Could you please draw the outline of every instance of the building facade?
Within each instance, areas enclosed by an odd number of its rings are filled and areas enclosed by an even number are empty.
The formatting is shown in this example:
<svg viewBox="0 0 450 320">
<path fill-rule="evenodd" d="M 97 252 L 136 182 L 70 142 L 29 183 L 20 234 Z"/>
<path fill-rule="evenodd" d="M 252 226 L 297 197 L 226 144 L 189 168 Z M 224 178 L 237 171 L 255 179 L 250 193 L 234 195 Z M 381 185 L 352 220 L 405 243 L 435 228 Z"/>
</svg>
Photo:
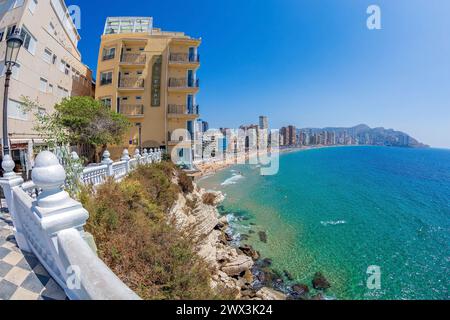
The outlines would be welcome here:
<svg viewBox="0 0 450 320">
<path fill-rule="evenodd" d="M 149 17 L 109 17 L 106 22 L 100 45 L 97 73 L 98 84 L 95 97 L 113 110 L 126 116 L 134 124 L 121 145 L 110 147 L 113 156 L 119 156 L 123 148 L 163 148 L 171 153 L 177 144 L 176 154 L 186 162 L 192 161 L 192 141 L 195 136 L 196 120 L 199 116 L 199 108 L 196 102 L 196 95 L 199 90 L 199 81 L 197 77 L 197 71 L 200 65 L 198 50 L 201 40 L 190 37 L 181 32 L 167 32 L 153 27 L 153 19 Z M 176 133 L 176 129 L 184 129 L 189 132 L 186 137 Z"/>
<path fill-rule="evenodd" d="M 3 101 L 5 74 L 5 66 L 4 61 L 6 46 L 6 38 L 16 30 L 20 29 L 24 42 L 17 59 L 17 65 L 13 67 L 9 91 L 8 110 L 8 129 L 13 158 L 17 164 L 16 168 L 19 172 L 31 170 L 33 145 L 41 143 L 41 139 L 34 130 L 35 122 L 34 112 L 24 113 L 23 108 L 23 96 L 39 104 L 39 112 L 53 113 L 56 104 L 66 97 L 73 96 L 95 96 L 91 70 L 81 62 L 81 55 L 77 48 L 80 37 L 71 19 L 64 1 L 60 0 L 39 1 L 35 0 L 7 0 L 0 2 L 0 100 Z"/>
</svg>

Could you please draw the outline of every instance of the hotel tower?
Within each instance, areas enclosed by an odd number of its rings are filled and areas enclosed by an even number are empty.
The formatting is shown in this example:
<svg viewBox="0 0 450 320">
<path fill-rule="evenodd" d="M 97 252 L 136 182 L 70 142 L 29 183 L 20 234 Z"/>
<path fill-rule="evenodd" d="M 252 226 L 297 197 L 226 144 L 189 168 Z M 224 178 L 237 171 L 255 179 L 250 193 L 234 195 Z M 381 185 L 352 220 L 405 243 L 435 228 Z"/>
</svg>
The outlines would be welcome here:
<svg viewBox="0 0 450 320">
<path fill-rule="evenodd" d="M 201 40 L 190 37 L 181 32 L 167 32 L 153 27 L 153 19 L 149 17 L 109 17 L 106 22 L 99 52 L 97 75 L 98 86 L 96 92 L 96 97 L 113 110 L 125 116 L 133 123 L 121 146 L 111 146 L 110 151 L 114 157 L 119 157 L 123 148 L 162 148 L 170 152 L 178 145 L 176 151 L 179 158 L 186 162 L 192 162 L 192 152 L 195 126 L 195 122 L 199 116 L 199 109 L 196 103 L 196 95 L 199 90 L 199 82 L 196 73 L 200 65 L 198 50 Z M 173 134 L 176 129 L 186 129 L 188 133 L 184 136 Z"/>
</svg>

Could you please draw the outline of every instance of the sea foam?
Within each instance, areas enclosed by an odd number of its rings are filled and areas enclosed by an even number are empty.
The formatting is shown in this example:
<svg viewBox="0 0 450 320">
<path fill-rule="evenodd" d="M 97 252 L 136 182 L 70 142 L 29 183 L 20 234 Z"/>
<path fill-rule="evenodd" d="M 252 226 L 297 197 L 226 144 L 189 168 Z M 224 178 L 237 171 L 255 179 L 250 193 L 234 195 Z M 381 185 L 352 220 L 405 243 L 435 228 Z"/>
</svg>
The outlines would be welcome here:
<svg viewBox="0 0 450 320">
<path fill-rule="evenodd" d="M 333 225 L 340 225 L 348 223 L 344 220 L 340 220 L 338 221 L 323 221 L 319 222 L 324 226 Z"/>
<path fill-rule="evenodd" d="M 242 175 L 236 174 L 231 177 L 227 179 L 222 183 L 220 184 L 223 186 L 231 185 L 235 184 L 244 177 Z"/>
</svg>

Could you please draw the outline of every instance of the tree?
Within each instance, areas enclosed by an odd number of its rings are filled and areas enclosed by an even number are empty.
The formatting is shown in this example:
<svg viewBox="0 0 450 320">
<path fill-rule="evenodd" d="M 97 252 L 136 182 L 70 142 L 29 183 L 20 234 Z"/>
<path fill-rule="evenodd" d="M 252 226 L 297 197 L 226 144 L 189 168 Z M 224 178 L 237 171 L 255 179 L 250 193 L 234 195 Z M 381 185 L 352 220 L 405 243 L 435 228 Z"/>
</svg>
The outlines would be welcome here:
<svg viewBox="0 0 450 320">
<path fill-rule="evenodd" d="M 36 123 L 35 129 L 41 136 L 49 147 L 69 145 L 76 145 L 82 156 L 86 156 L 90 160 L 99 146 L 106 147 L 107 144 L 117 144 L 121 142 L 131 124 L 126 117 L 112 111 L 106 107 L 101 102 L 89 97 L 70 97 L 62 100 L 59 104 L 55 105 L 55 112 L 51 114 L 40 112 L 39 105 L 28 98 L 23 98 L 25 107 L 25 111 L 35 110 Z"/>
</svg>

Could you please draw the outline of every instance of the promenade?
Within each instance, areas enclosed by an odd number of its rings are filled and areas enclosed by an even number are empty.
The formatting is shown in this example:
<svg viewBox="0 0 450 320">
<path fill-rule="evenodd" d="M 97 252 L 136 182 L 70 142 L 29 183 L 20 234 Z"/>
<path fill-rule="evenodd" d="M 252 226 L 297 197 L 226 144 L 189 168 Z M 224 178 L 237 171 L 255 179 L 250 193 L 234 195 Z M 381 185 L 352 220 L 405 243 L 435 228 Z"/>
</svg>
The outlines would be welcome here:
<svg viewBox="0 0 450 320">
<path fill-rule="evenodd" d="M 13 227 L 13 223 L 6 207 L 6 203 L 2 200 L 2 209 L 0 213 L 0 300 L 65 300 L 66 296 L 64 292 L 54 280 L 49 275 L 33 254 L 28 253 L 21 251 L 18 247 L 14 237 Z"/>
</svg>

